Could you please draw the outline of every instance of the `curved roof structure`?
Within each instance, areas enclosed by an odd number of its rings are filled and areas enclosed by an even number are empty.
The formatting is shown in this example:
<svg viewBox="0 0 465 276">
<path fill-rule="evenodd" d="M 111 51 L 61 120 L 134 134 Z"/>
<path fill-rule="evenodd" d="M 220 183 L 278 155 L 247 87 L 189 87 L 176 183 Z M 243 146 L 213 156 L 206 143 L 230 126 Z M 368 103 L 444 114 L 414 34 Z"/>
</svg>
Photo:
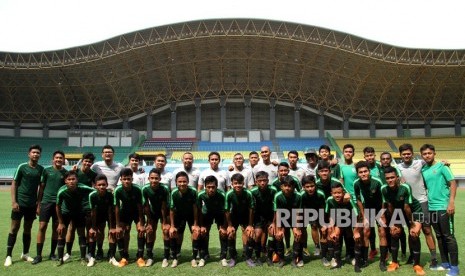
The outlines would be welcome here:
<svg viewBox="0 0 465 276">
<path fill-rule="evenodd" d="M 56 51 L 35 53 L 0 53 L 0 121 L 23 123 L 78 121 L 106 121 L 127 118 L 175 102 L 224 98 L 233 99 L 249 97 L 262 100 L 273 99 L 280 101 L 298 103 L 345 118 L 375 120 L 454 120 L 465 116 L 465 50 L 433 50 L 401 48 L 364 39 L 351 35 L 326 29 L 292 23 L 249 19 L 223 19 L 188 22 L 152 28 L 123 35 L 94 44 Z"/>
</svg>

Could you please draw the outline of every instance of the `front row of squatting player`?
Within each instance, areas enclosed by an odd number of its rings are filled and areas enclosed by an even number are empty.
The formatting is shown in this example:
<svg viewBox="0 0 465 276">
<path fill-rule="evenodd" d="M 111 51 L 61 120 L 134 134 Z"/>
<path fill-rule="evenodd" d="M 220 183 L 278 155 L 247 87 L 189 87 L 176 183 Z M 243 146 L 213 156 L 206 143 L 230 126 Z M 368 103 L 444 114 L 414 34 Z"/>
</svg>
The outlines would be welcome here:
<svg viewBox="0 0 465 276">
<path fill-rule="evenodd" d="M 38 162 L 41 152 L 39 144 L 29 148 L 29 161 L 18 167 L 11 187 L 12 207 L 10 232 L 8 236 L 6 266 L 12 265 L 12 252 L 21 221 L 24 216 L 22 259 L 37 264 L 41 262 L 45 231 L 51 216 L 53 225 L 50 259 L 57 258 L 59 266 L 70 257 L 74 231 L 78 234 L 81 257 L 90 266 L 103 257 L 103 244 L 105 228 L 108 224 L 109 262 L 120 267 L 128 265 L 131 224 L 135 222 L 137 233 L 137 266 L 152 266 L 155 235 L 159 222 L 162 231 L 163 247 L 162 267 L 177 267 L 186 224 L 192 235 L 192 267 L 203 267 L 209 258 L 209 233 L 214 222 L 219 232 L 221 266 L 234 267 L 238 257 L 236 246 L 236 235 L 239 225 L 242 231 L 243 254 L 247 265 L 253 267 L 265 262 L 271 266 L 284 266 L 286 257 L 292 255 L 291 265 L 302 268 L 304 255 L 309 255 L 307 225 L 311 226 L 310 231 L 315 247 L 314 255 L 320 257 L 324 267 L 340 268 L 344 262 L 352 263 L 356 272 L 367 266 L 377 253 L 374 236 L 378 233 L 380 249 L 379 268 L 382 272 L 399 270 L 399 246 L 405 257 L 407 239 L 411 255 L 408 260 L 417 276 L 426 274 L 420 263 L 420 232 L 424 233 L 431 257 L 430 270 L 447 271 L 447 275 L 458 275 L 458 248 L 453 229 L 455 207 L 456 183 L 447 163 L 435 161 L 435 147 L 427 143 L 420 148 L 421 160 L 413 160 L 413 146 L 405 144 L 398 148 L 403 162 L 395 166 L 389 153 L 383 151 L 379 162 L 375 160 L 375 151 L 371 146 L 364 149 L 364 160 L 354 164 L 354 147 L 349 143 L 343 147 L 343 161 L 331 160 L 329 146 L 322 145 L 317 153 L 311 150 L 304 153 L 308 164 L 301 168 L 297 166 L 298 151 L 289 151 L 288 162 L 277 163 L 270 161 L 270 148 L 262 146 L 259 160 L 257 151 L 249 154 L 250 166 L 245 168 L 243 154 L 236 154 L 228 172 L 219 169 L 220 154 L 216 152 L 209 153 L 210 168 L 200 172 L 192 166 L 194 157 L 188 152 L 183 155 L 183 166 L 171 174 L 164 170 L 167 158 L 163 155 L 156 156 L 154 168 L 147 173 L 138 169 L 139 155 L 131 154 L 129 167 L 113 162 L 114 148 L 104 145 L 102 152 L 103 161 L 94 163 L 94 154 L 84 154 L 81 165 L 67 172 L 63 167 L 64 153 L 57 150 L 53 155 L 53 166 L 44 169 Z M 40 223 L 37 239 L 37 255 L 34 259 L 28 255 L 31 239 L 31 226 L 38 214 Z M 435 232 L 442 263 L 437 262 L 436 244 L 431 227 Z M 341 224 L 343 214 L 350 214 L 350 224 Z M 346 249 L 345 259 L 341 257 L 343 242 Z M 369 219 L 370 215 L 378 215 L 376 222 Z M 117 247 L 121 261 L 115 259 Z M 291 231 L 294 238 L 291 249 L 290 243 Z M 389 252 L 392 260 L 388 264 Z"/>
</svg>

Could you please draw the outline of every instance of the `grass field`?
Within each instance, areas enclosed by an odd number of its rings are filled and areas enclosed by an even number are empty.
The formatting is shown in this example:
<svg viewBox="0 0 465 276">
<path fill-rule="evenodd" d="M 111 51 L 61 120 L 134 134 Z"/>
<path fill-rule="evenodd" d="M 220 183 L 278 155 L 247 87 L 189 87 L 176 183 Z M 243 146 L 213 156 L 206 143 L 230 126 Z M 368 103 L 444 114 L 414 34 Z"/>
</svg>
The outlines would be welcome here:
<svg viewBox="0 0 465 276">
<path fill-rule="evenodd" d="M 179 266 L 175 268 L 161 268 L 161 261 L 162 245 L 158 239 L 154 248 L 155 257 L 155 265 L 148 268 L 139 268 L 135 263 L 135 237 L 131 241 L 130 263 L 127 267 L 121 268 L 115 267 L 104 261 L 97 263 L 94 267 L 88 268 L 79 261 L 79 249 L 77 243 L 77 238 L 73 249 L 72 260 L 59 267 L 55 267 L 55 262 L 45 261 L 35 266 L 20 260 L 20 256 L 22 249 L 22 234 L 20 230 L 13 254 L 13 265 L 7 268 L 2 265 L 6 254 L 6 242 L 10 224 L 11 203 L 9 191 L 0 191 L 0 248 L 1 262 L 0 275 L 105 275 L 126 275 L 134 273 L 140 275 L 189 275 L 200 273 L 204 276 L 221 274 L 228 275 L 280 275 L 284 273 L 289 273 L 293 275 L 341 275 L 354 274 L 352 265 L 346 265 L 342 268 L 337 270 L 330 270 L 322 266 L 320 260 L 313 258 L 306 259 L 304 268 L 292 268 L 289 263 L 283 268 L 265 266 L 261 267 L 249 268 L 241 259 L 235 268 L 224 268 L 219 266 L 219 245 L 217 233 L 213 233 L 210 242 L 210 252 L 212 257 L 203 268 L 190 268 L 191 247 L 188 236 L 186 235 Z M 464 257 L 465 237 L 462 232 L 465 227 L 465 190 L 459 190 L 456 201 L 456 207 L 455 226 L 459 248 L 459 255 Z M 445 275 L 445 272 L 434 272 L 427 270 L 429 258 L 429 253 L 422 236 L 422 264 L 426 266 L 425 270 L 428 275 Z M 380 274 L 377 260 L 364 269 L 362 273 L 356 275 L 367 275 Z M 415 275 L 410 265 L 401 264 L 401 268 L 391 275 Z M 31 256 L 35 256 L 35 239 L 38 224 L 36 219 L 32 233 Z M 50 249 L 49 238 L 51 233 L 49 228 L 44 249 L 44 256 L 48 256 Z M 239 255 L 241 252 L 241 243 L 238 239 Z M 464 267 L 462 263 L 459 268 L 464 272 Z M 108 247 L 104 245 L 105 253 Z M 160 237 L 159 232 L 156 237 Z"/>
</svg>

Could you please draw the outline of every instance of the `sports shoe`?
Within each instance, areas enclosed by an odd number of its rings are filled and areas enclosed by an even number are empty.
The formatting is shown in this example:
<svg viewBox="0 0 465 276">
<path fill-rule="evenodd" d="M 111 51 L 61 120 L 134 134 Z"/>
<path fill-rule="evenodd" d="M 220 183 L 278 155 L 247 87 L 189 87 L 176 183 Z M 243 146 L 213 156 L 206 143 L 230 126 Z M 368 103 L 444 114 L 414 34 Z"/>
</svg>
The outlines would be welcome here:
<svg viewBox="0 0 465 276">
<path fill-rule="evenodd" d="M 113 257 L 112 256 L 109 260 L 109 263 L 115 266 L 119 266 L 119 262 Z"/>
<path fill-rule="evenodd" d="M 139 268 L 140 267 L 145 267 L 146 265 L 145 260 L 142 258 L 138 258 L 136 262 Z"/>
<path fill-rule="evenodd" d="M 378 252 L 376 249 L 371 249 L 373 250 L 370 250 L 368 259 L 371 261 L 377 256 Z"/>
<path fill-rule="evenodd" d="M 451 266 L 450 263 L 440 263 L 442 264 L 438 267 L 438 271 L 443 271 L 450 270 Z"/>
<path fill-rule="evenodd" d="M 392 272 L 398 269 L 399 267 L 399 263 L 395 262 L 391 262 L 387 268 L 388 273 L 389 272 Z"/>
<path fill-rule="evenodd" d="M 292 251 L 293 250 L 289 247 L 290 248 L 286 248 L 284 256 L 287 257 L 289 257 L 291 255 Z"/>
<path fill-rule="evenodd" d="M 272 259 L 273 263 L 275 263 L 279 262 L 280 258 L 278 254 L 274 253 L 273 252 Z"/>
<path fill-rule="evenodd" d="M 30 263 L 34 265 L 39 263 L 42 262 L 42 256 L 40 255 L 36 255 L 38 256 L 34 257 L 32 262 Z"/>
<path fill-rule="evenodd" d="M 331 263 L 325 258 L 327 257 L 323 257 L 322 259 L 321 257 L 321 261 L 323 265 L 323 266 L 327 267 L 331 266 Z"/>
<path fill-rule="evenodd" d="M 226 259 L 222 259 L 220 262 L 223 267 L 227 267 L 228 265 L 228 263 Z"/>
<path fill-rule="evenodd" d="M 313 256 L 320 256 L 321 252 L 321 249 L 318 247 L 316 247 L 313 253 Z"/>
<path fill-rule="evenodd" d="M 165 268 L 169 266 L 169 263 L 167 259 L 163 259 L 162 264 L 162 268 Z"/>
<path fill-rule="evenodd" d="M 384 272 L 388 270 L 387 269 L 386 262 L 384 261 L 380 261 L 379 264 L 380 271 Z"/>
<path fill-rule="evenodd" d="M 310 256 L 310 252 L 309 252 L 308 248 L 304 247 L 306 248 L 303 248 L 303 254 L 305 257 L 309 257 Z"/>
<path fill-rule="evenodd" d="M 64 262 L 68 261 L 71 257 L 71 254 L 70 256 L 67 252 L 63 257 L 63 262 Z"/>
<path fill-rule="evenodd" d="M 204 267 L 205 265 L 205 260 L 204 259 L 200 259 L 198 263 L 198 267 Z"/>
<path fill-rule="evenodd" d="M 430 265 L 429 264 L 429 269 L 433 271 L 444 271 L 450 267 L 451 266 L 447 263 L 444 263 L 440 265 L 438 264 L 437 259 L 432 259 Z"/>
<path fill-rule="evenodd" d="M 296 262 L 297 267 L 303 267 L 304 265 L 304 264 L 303 260 L 298 260 L 297 264 Z"/>
<path fill-rule="evenodd" d="M 28 253 L 24 254 L 22 252 L 21 257 L 21 258 L 23 261 L 32 262 L 34 259 L 27 254 Z"/>
<path fill-rule="evenodd" d="M 361 273 L 362 271 L 360 267 L 359 265 L 358 267 L 357 263 L 355 266 L 354 264 L 354 272 L 357 273 Z"/>
<path fill-rule="evenodd" d="M 152 266 L 153 264 L 153 259 L 150 258 L 146 260 L 148 261 L 145 262 L 145 266 L 148 267 Z"/>
<path fill-rule="evenodd" d="M 171 265 L 171 268 L 176 268 L 178 265 L 178 260 L 176 259 L 174 259 Z"/>
<path fill-rule="evenodd" d="M 247 258 L 246 263 L 249 267 L 255 267 L 256 265 L 256 264 L 253 259 L 248 259 Z"/>
<path fill-rule="evenodd" d="M 266 258 L 266 262 L 268 265 L 269 266 L 273 266 L 273 260 L 269 258 Z"/>
<path fill-rule="evenodd" d="M 421 276 L 426 274 L 422 267 L 420 265 L 416 265 L 414 266 L 413 267 L 413 268 L 416 274 L 417 275 Z"/>
<path fill-rule="evenodd" d="M 98 260 L 102 260 L 103 258 L 103 250 L 97 250 L 97 252 L 95 256 L 95 259 Z"/>
<path fill-rule="evenodd" d="M 457 266 L 450 266 L 450 268 L 447 274 L 445 275 L 448 276 L 455 276 L 459 275 L 459 267 Z"/>
<path fill-rule="evenodd" d="M 57 267 L 61 266 L 65 263 L 64 262 L 62 258 L 58 258 L 60 259 L 57 259 L 56 264 Z"/>
<path fill-rule="evenodd" d="M 236 264 L 236 260 L 231 258 L 228 263 L 228 267 L 234 267 Z"/>
<path fill-rule="evenodd" d="M 12 258 L 11 256 L 7 256 L 5 261 L 4 264 L 5 267 L 8 267 L 12 265 Z"/>
<path fill-rule="evenodd" d="M 48 259 L 52 261 L 57 261 L 58 259 L 56 255 L 54 254 L 50 254 Z"/>
<path fill-rule="evenodd" d="M 336 267 L 338 264 L 335 258 L 332 258 L 330 262 L 330 266 L 332 267 Z"/>
<path fill-rule="evenodd" d="M 282 259 L 280 260 L 279 261 L 277 264 L 278 267 L 280 268 L 284 267 L 285 263 L 286 262 Z"/>
<path fill-rule="evenodd" d="M 128 263 L 128 262 L 126 258 L 122 258 L 119 263 L 118 266 L 119 267 L 123 267 L 129 264 Z"/>
<path fill-rule="evenodd" d="M 191 261 L 191 267 L 197 267 L 198 266 L 196 261 L 197 260 L 193 259 Z"/>
<path fill-rule="evenodd" d="M 91 257 L 88 259 L 87 267 L 91 267 L 95 265 L 95 258 Z"/>
</svg>

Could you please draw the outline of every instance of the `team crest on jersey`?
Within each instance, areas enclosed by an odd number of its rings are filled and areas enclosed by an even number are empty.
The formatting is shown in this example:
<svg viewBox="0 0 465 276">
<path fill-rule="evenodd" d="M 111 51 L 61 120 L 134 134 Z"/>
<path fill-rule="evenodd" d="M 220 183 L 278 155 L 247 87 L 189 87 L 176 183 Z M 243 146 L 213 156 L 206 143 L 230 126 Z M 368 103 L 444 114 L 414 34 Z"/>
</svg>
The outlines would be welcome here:
<svg viewBox="0 0 465 276">
<path fill-rule="evenodd" d="M 402 201 L 404 200 L 404 197 L 400 197 L 399 200 Z"/>
<path fill-rule="evenodd" d="M 372 192 L 370 193 L 375 194 L 376 193 L 376 189 L 374 189 L 370 191 Z"/>
<path fill-rule="evenodd" d="M 438 172 L 435 170 L 433 170 L 433 174 L 436 174 Z"/>
</svg>

